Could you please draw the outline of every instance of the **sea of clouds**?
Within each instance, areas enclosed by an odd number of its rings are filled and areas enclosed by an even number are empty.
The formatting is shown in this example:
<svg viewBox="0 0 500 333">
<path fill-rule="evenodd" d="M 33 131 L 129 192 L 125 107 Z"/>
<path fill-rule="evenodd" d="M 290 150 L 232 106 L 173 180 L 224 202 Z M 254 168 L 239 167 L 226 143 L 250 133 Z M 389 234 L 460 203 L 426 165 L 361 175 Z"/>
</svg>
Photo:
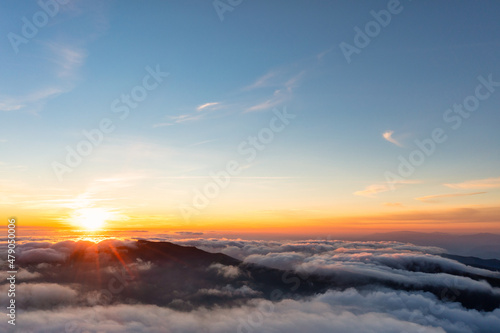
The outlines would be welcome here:
<svg viewBox="0 0 500 333">
<path fill-rule="evenodd" d="M 169 264 L 144 258 L 145 249 L 134 240 L 123 241 L 113 240 L 105 242 L 112 250 L 109 258 L 97 255 L 96 245 L 85 242 L 28 242 L 19 246 L 16 301 L 19 307 L 14 331 L 4 318 L 0 324 L 0 331 L 28 332 L 293 332 L 498 332 L 500 325 L 500 272 L 469 266 L 441 256 L 442 249 L 395 242 L 361 242 L 334 240 L 284 241 L 256 241 L 200 238 L 196 239 L 175 240 L 176 244 L 194 247 L 212 253 L 223 253 L 238 260 L 202 263 L 191 267 L 187 261 L 178 262 L 169 257 Z M 273 269 L 270 274 L 279 274 L 281 281 L 270 281 L 268 286 L 256 277 L 257 267 Z M 0 304 L 7 304 L 7 284 L 0 284 Z M 99 266 L 78 266 L 73 263 L 79 261 L 92 262 L 92 258 L 100 258 Z M 123 274 L 109 285 L 119 268 L 135 276 L 128 280 Z M 113 252 L 122 258 L 121 267 L 115 267 Z M 94 288 L 99 278 L 105 281 L 99 288 Z M 82 267 L 86 267 L 84 272 L 74 272 Z M 318 286 L 329 285 L 326 289 Z"/>
</svg>

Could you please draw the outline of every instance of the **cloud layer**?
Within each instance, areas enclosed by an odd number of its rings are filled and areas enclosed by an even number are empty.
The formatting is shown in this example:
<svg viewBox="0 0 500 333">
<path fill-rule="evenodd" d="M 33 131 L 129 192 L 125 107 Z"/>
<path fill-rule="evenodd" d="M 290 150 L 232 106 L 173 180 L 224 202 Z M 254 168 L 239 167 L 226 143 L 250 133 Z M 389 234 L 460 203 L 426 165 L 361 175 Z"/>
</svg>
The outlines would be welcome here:
<svg viewBox="0 0 500 333">
<path fill-rule="evenodd" d="M 65 241 L 56 244 L 35 242 L 20 245 L 18 259 L 21 268 L 17 280 L 18 330 L 28 332 L 290 332 L 350 332 L 354 331 L 387 332 L 494 332 L 500 325 L 500 272 L 464 264 L 442 255 L 443 249 L 395 242 L 320 240 L 288 242 L 215 239 L 189 239 L 176 241 L 179 245 L 163 242 L 109 240 L 99 243 Z M 6 304 L 6 283 L 0 285 L 0 303 Z M 6 328 L 7 323 L 1 322 L 0 329 Z"/>
</svg>

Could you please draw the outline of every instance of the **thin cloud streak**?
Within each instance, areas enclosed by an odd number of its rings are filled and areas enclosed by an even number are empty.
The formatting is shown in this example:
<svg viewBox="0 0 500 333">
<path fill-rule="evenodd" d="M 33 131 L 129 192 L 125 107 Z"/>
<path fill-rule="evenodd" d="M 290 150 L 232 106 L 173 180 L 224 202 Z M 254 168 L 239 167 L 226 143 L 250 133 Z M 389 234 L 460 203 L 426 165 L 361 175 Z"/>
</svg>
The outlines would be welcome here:
<svg viewBox="0 0 500 333">
<path fill-rule="evenodd" d="M 221 104 L 218 102 L 209 102 L 211 103 L 206 103 L 201 105 L 196 108 L 198 110 L 196 111 L 201 111 L 207 108 L 213 108 L 211 107 Z"/>
<path fill-rule="evenodd" d="M 496 188 L 500 188 L 500 177 L 496 178 L 491 178 L 476 180 L 471 180 L 460 183 L 455 183 L 451 184 L 451 182 L 443 185 L 453 189 L 473 189 Z"/>
<path fill-rule="evenodd" d="M 172 116 L 168 117 L 176 123 L 181 123 L 193 121 L 202 119 L 203 117 L 203 115 L 201 114 L 197 115 L 187 114 L 182 114 L 184 115 Z"/>
<path fill-rule="evenodd" d="M 232 179 L 296 179 L 299 177 L 292 177 L 280 176 L 276 177 L 270 176 L 245 176 L 247 177 L 241 176 L 233 176 Z M 170 176 L 172 177 L 166 176 L 168 177 L 157 177 L 160 179 L 208 179 L 212 180 L 213 178 L 214 177 L 206 176 Z"/>
<path fill-rule="evenodd" d="M 63 93 L 63 90 L 55 87 L 50 87 L 46 88 L 43 88 L 24 96 L 16 97 L 4 96 L 0 97 L 0 111 L 17 111 L 34 104 L 41 103 L 62 93 Z"/>
<path fill-rule="evenodd" d="M 155 128 L 164 127 L 168 126 L 172 126 L 173 125 L 172 123 L 168 123 L 164 122 L 165 123 L 161 123 L 153 124 L 152 127 Z"/>
<path fill-rule="evenodd" d="M 44 47 L 48 48 L 51 55 L 51 60 L 56 66 L 54 75 L 64 82 L 58 85 L 41 88 L 27 95 L 15 97 L 11 96 L 0 96 L 0 111 L 16 111 L 30 107 L 34 108 L 36 112 L 48 99 L 53 98 L 63 93 L 68 92 L 73 89 L 73 82 L 78 70 L 84 63 L 87 53 L 83 50 L 74 48 L 66 45 L 53 43 L 43 43 Z"/>
<path fill-rule="evenodd" d="M 385 206 L 388 207 L 403 207 L 403 204 L 399 202 L 386 202 L 382 204 Z"/>
<path fill-rule="evenodd" d="M 53 60 L 59 68 L 57 75 L 62 78 L 66 78 L 73 77 L 76 73 L 77 69 L 82 66 L 85 60 L 86 56 L 86 51 L 65 45 L 52 43 L 48 45 L 55 57 L 55 60 Z"/>
<path fill-rule="evenodd" d="M 272 97 L 262 102 L 252 106 L 246 109 L 243 113 L 252 112 L 265 110 L 279 105 L 285 102 L 291 98 L 293 90 L 297 87 L 299 82 L 305 74 L 304 69 L 302 71 L 288 79 L 281 85 L 281 87 L 275 90 Z"/>
<path fill-rule="evenodd" d="M 280 99 L 276 98 L 277 99 L 272 99 L 266 100 L 266 101 L 255 105 L 247 109 L 244 113 L 258 111 L 269 109 L 278 105 L 283 102 L 284 102 L 284 99 Z"/>
<path fill-rule="evenodd" d="M 450 194 L 432 195 L 415 198 L 415 200 L 419 200 L 420 201 L 430 203 L 436 203 L 441 201 L 439 199 L 456 197 L 469 196 L 483 194 L 488 192 L 473 192 L 471 193 L 462 193 Z"/>
<path fill-rule="evenodd" d="M 353 193 L 354 195 L 368 197 L 374 197 L 376 194 L 389 191 L 391 190 L 391 187 L 385 183 L 383 183 L 378 184 L 373 184 L 369 185 L 363 190 L 357 191 Z M 418 184 L 422 182 L 418 180 L 402 180 L 400 181 L 399 181 L 394 184 L 395 186 L 399 185 L 412 184 Z"/>
<path fill-rule="evenodd" d="M 214 139 L 210 140 L 206 140 L 194 143 L 188 146 L 191 147 L 192 147 L 205 144 L 217 141 L 217 139 Z"/>
<path fill-rule="evenodd" d="M 245 90 L 247 90 L 246 91 L 264 87 L 269 85 L 270 84 L 269 82 L 270 80 L 278 75 L 278 71 L 270 71 L 256 80 L 254 83 L 242 89 Z"/>
<path fill-rule="evenodd" d="M 372 197 L 376 194 L 383 192 L 389 191 L 390 189 L 387 185 L 383 184 L 373 184 L 368 186 L 363 190 L 357 191 L 352 194 L 359 196 Z"/>
</svg>

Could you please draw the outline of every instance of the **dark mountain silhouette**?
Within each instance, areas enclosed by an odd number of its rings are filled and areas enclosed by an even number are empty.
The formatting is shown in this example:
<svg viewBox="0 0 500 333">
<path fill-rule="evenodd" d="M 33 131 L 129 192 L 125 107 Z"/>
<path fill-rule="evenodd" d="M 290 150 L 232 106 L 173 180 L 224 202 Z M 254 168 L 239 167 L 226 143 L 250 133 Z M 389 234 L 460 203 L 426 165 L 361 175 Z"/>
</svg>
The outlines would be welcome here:
<svg viewBox="0 0 500 333">
<path fill-rule="evenodd" d="M 448 258 L 462 263 L 469 266 L 500 272 L 500 260 L 494 259 L 483 259 L 475 257 L 466 257 L 457 255 L 449 254 L 441 254 L 442 257 Z"/>
</svg>

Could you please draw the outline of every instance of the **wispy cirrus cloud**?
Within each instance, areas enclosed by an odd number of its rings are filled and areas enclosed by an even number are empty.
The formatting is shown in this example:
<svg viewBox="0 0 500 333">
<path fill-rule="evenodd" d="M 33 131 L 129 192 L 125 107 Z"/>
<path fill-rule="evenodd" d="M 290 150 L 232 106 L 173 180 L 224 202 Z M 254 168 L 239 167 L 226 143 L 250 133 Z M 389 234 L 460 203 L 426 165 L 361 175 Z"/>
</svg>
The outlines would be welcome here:
<svg viewBox="0 0 500 333">
<path fill-rule="evenodd" d="M 219 102 L 207 102 L 209 103 L 202 104 L 196 107 L 194 112 L 187 113 L 181 114 L 174 116 L 166 116 L 165 118 L 171 121 L 157 123 L 152 125 L 153 128 L 164 127 L 182 123 L 196 121 L 201 120 L 211 115 L 213 111 L 224 107 L 226 106 Z"/>
<path fill-rule="evenodd" d="M 389 142 L 390 142 L 400 147 L 402 147 L 402 144 L 394 138 L 393 137 L 394 131 L 390 130 L 389 130 L 387 131 L 386 131 L 382 134 L 383 138 Z"/>
<path fill-rule="evenodd" d="M 331 53 L 334 49 L 335 48 L 331 47 L 323 51 L 316 55 L 316 58 L 321 61 L 327 54 Z"/>
<path fill-rule="evenodd" d="M 389 186 L 388 186 L 384 184 L 371 184 L 366 187 L 362 190 L 354 192 L 353 194 L 359 196 L 372 197 L 379 193 L 388 191 L 390 190 Z"/>
<path fill-rule="evenodd" d="M 470 189 L 493 188 L 500 188 L 500 177 L 496 178 L 491 178 L 475 180 L 471 180 L 460 183 L 451 183 L 443 184 L 446 186 L 450 188 L 457 189 Z"/>
<path fill-rule="evenodd" d="M 214 139 L 211 139 L 213 140 L 206 140 L 198 142 L 196 142 L 192 144 L 189 145 L 189 147 L 192 147 L 201 145 L 209 143 L 216 141 L 218 140 Z"/>
<path fill-rule="evenodd" d="M 0 96 L 0 111 L 15 111 L 20 110 L 26 107 L 35 106 L 38 104 L 43 104 L 47 100 L 56 96 L 64 92 L 62 89 L 54 87 L 47 87 L 35 91 L 29 94 L 22 96 L 15 97 L 9 96 Z"/>
<path fill-rule="evenodd" d="M 164 122 L 162 123 L 157 123 L 152 125 L 153 128 L 164 127 L 168 126 L 172 126 L 174 124 L 170 123 Z"/>
<path fill-rule="evenodd" d="M 272 98 L 258 104 L 252 106 L 248 108 L 245 112 L 251 112 L 264 110 L 269 109 L 276 106 L 285 101 L 285 99 L 280 97 L 281 98 Z"/>
<path fill-rule="evenodd" d="M 168 117 L 175 123 L 180 123 L 198 120 L 204 117 L 200 114 L 196 115 L 190 114 L 181 114 L 183 115 L 173 116 Z"/>
<path fill-rule="evenodd" d="M 403 207 L 403 204 L 399 202 L 386 202 L 382 204 L 385 206 L 388 207 Z"/>
<path fill-rule="evenodd" d="M 31 93 L 20 96 L 0 96 L 0 111 L 16 111 L 28 108 L 38 112 L 48 100 L 73 89 L 74 81 L 76 78 L 78 70 L 84 63 L 86 56 L 86 51 L 71 46 L 57 43 L 45 43 L 43 45 L 45 50 L 48 50 L 48 56 L 55 67 L 50 74 L 51 77 L 57 78 L 57 83 L 52 82 L 44 87 L 37 88 Z"/>
<path fill-rule="evenodd" d="M 77 70 L 82 66 L 85 60 L 86 56 L 86 51 L 69 45 L 60 44 L 52 43 L 47 45 L 51 50 L 55 57 L 52 61 L 58 66 L 57 75 L 62 78 L 70 78 L 76 75 Z"/>
<path fill-rule="evenodd" d="M 291 77 L 281 78 L 282 83 L 274 84 L 278 87 L 274 91 L 271 97 L 262 102 L 256 104 L 247 108 L 243 113 L 252 112 L 265 110 L 276 106 L 285 102 L 291 98 L 293 90 L 297 87 L 300 81 L 305 74 L 304 70 L 296 74 Z M 267 74 L 269 75 L 263 77 L 275 77 L 276 73 L 271 76 L 271 74 Z M 259 82 L 265 82 L 262 78 Z M 259 84 L 263 86 L 263 83 Z"/>
<path fill-rule="evenodd" d="M 152 125 L 153 128 L 157 128 L 171 126 L 175 124 L 177 124 L 194 121 L 200 120 L 204 118 L 206 114 L 199 114 L 190 113 L 186 114 L 183 114 L 175 116 L 167 116 L 168 120 L 170 120 L 170 122 L 164 122 L 156 123 Z"/>
<path fill-rule="evenodd" d="M 473 192 L 469 193 L 460 193 L 448 194 L 432 195 L 414 198 L 417 200 L 428 203 L 435 203 L 440 202 L 440 199 L 468 196 L 477 195 L 486 193 L 488 192 Z"/>
<path fill-rule="evenodd" d="M 270 109 L 286 102 L 292 97 L 293 90 L 298 87 L 300 82 L 303 78 L 307 71 L 303 69 L 297 72 L 296 68 L 281 68 L 271 70 L 260 77 L 253 83 L 240 89 L 238 95 L 244 95 L 253 94 L 253 91 L 259 89 L 268 90 L 269 92 L 265 98 L 260 98 L 258 102 L 253 104 L 249 103 L 247 97 L 245 102 L 233 101 L 229 104 L 225 102 L 208 102 L 195 107 L 194 112 L 181 114 L 176 116 L 169 116 L 165 117 L 171 122 L 162 122 L 152 125 L 153 128 L 168 126 L 175 124 L 201 120 L 210 117 L 220 117 L 231 113 L 231 110 L 227 113 L 219 115 L 215 115 L 213 111 L 224 109 L 241 109 L 243 113 L 261 111 Z"/>
<path fill-rule="evenodd" d="M 211 102 L 207 103 L 200 105 L 196 108 L 197 111 L 201 111 L 206 109 L 210 109 L 220 104 L 219 102 Z"/>
<path fill-rule="evenodd" d="M 0 111 L 15 111 L 20 109 L 24 107 L 26 105 L 20 100 L 15 98 L 9 97 L 0 97 Z"/>
<path fill-rule="evenodd" d="M 375 183 L 377 184 L 372 184 L 365 187 L 365 189 L 354 192 L 353 194 L 359 196 L 370 197 L 374 197 L 376 194 L 389 191 L 391 190 L 391 186 L 386 183 Z M 392 184 L 394 185 L 417 184 L 422 182 L 418 180 L 417 180 L 402 180 Z"/>
<path fill-rule="evenodd" d="M 271 85 L 271 80 L 280 74 L 280 72 L 276 70 L 273 70 L 260 77 L 252 84 L 243 88 L 243 90 L 251 90 L 260 88 L 265 87 Z"/>
</svg>

